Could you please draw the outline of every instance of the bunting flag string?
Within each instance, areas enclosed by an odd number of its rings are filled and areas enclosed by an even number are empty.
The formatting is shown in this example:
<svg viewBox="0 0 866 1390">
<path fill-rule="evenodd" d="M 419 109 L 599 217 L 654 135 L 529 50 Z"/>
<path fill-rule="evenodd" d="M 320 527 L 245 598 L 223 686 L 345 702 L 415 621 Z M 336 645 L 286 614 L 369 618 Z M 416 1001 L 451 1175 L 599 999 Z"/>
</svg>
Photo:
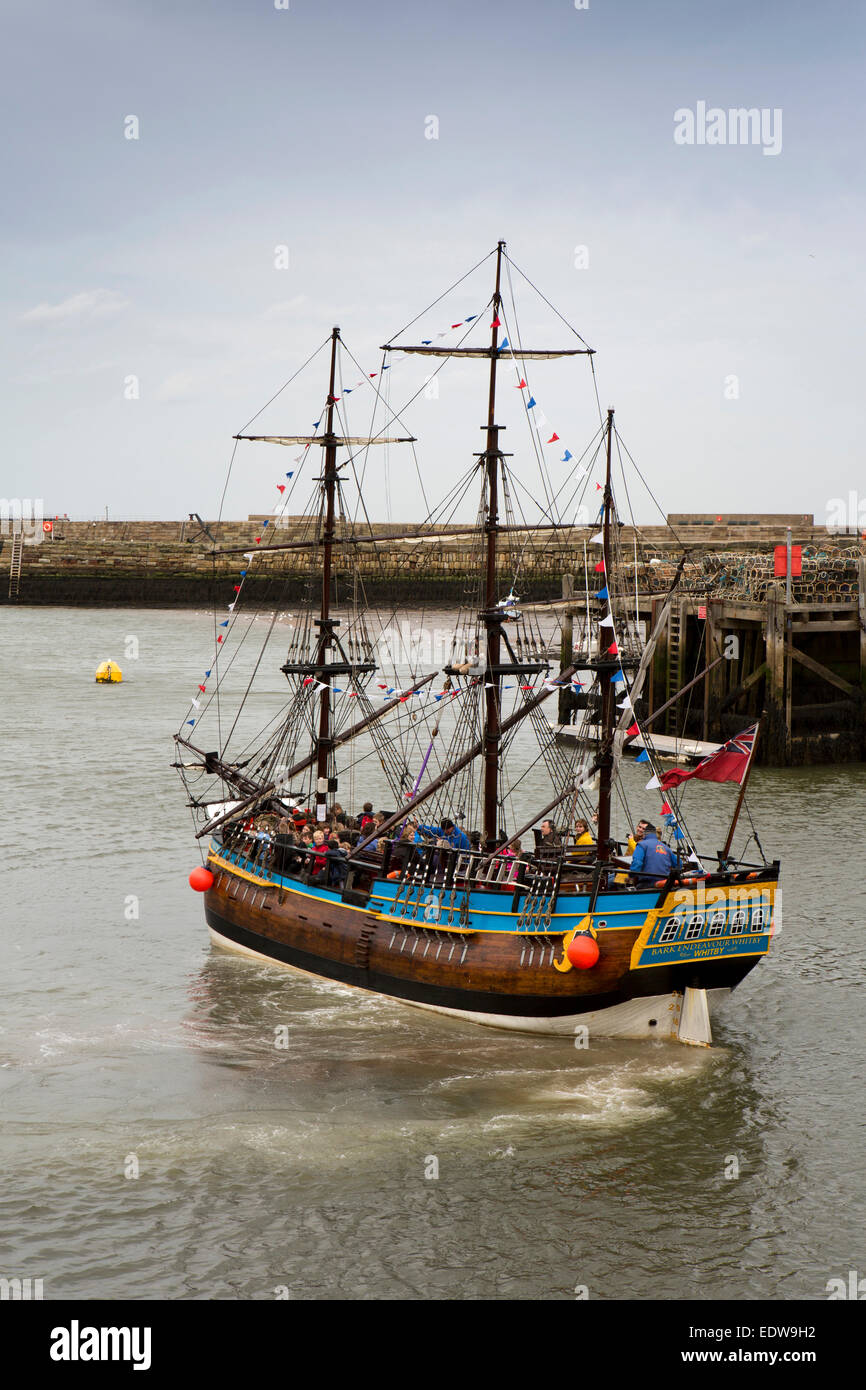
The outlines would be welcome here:
<svg viewBox="0 0 866 1390">
<path fill-rule="evenodd" d="M 399 350 L 391 355 L 391 360 L 376 371 L 368 373 L 348 387 L 343 387 L 342 394 L 346 396 L 367 383 L 374 382 L 391 368 L 392 364 L 410 355 Z M 423 345 L 429 345 L 448 336 L 448 334 L 475 323 L 480 318 L 480 313 L 473 313 L 430 338 L 422 340 Z M 249 572 L 245 568 L 239 572 L 239 582 L 233 585 L 234 600 L 226 606 L 229 614 L 234 614 Z M 225 619 L 218 624 L 219 629 L 226 629 L 217 633 L 215 659 L 219 657 L 231 632 L 231 619 Z M 411 695 L 419 696 L 421 692 L 402 693 L 390 687 L 383 698 L 407 701 Z M 283 507 L 288 503 L 291 492 L 284 481 L 274 484 Z M 321 424 L 328 403 L 338 404 L 342 396 L 327 397 L 319 417 L 312 425 L 317 432 Z M 328 686 L 336 694 L 357 700 L 359 692 Z M 255 546 L 262 546 L 265 530 L 273 524 L 267 517 L 262 523 L 262 534 L 254 537 Z M 304 681 L 305 686 L 313 685 L 313 691 L 318 692 L 329 683 L 315 682 L 312 677 Z M 194 728 L 198 718 L 198 713 L 185 720 L 185 725 Z M 201 710 L 201 701 L 193 698 L 189 709 Z M 296 469 L 285 471 L 284 477 L 290 482 L 294 478 Z M 257 552 L 244 552 L 244 558 L 251 563 Z M 202 694 L 207 694 L 207 686 L 200 682 L 197 690 Z M 500 350 L 510 347 L 506 337 L 500 346 Z M 301 463 L 306 455 L 306 449 L 295 461 Z M 213 668 L 205 673 L 205 680 L 209 679 Z M 431 692 L 423 692 L 426 697 Z"/>
<path fill-rule="evenodd" d="M 546 448 L 562 442 L 560 436 L 539 406 L 537 400 L 530 390 L 524 376 L 520 375 L 515 388 L 529 393 L 525 402 L 525 408 L 531 419 L 538 434 L 539 442 Z M 574 481 L 579 481 L 588 475 L 590 468 L 589 464 L 583 463 L 575 470 Z M 506 337 L 499 346 L 498 351 L 509 348 L 516 367 L 519 359 L 519 351 L 515 352 Z M 562 463 L 572 462 L 574 455 L 566 446 L 559 460 Z M 544 438 L 545 427 L 551 430 L 549 437 Z M 498 326 L 498 320 L 493 326 Z"/>
<path fill-rule="evenodd" d="M 391 356 L 391 361 L 376 371 L 368 373 L 348 387 L 343 387 L 343 394 L 347 395 L 380 376 L 384 372 L 390 370 L 393 363 L 404 360 L 409 354 L 402 352 L 397 348 Z M 468 326 L 477 321 L 480 315 L 476 313 L 465 316 L 463 320 L 451 323 L 448 329 L 438 332 L 429 338 L 420 340 L 421 346 L 431 346 L 436 342 L 446 337 L 457 329 Z M 507 339 L 500 347 L 507 345 Z M 316 421 L 317 429 L 320 421 Z"/>
<path fill-rule="evenodd" d="M 677 816 L 667 800 L 663 798 L 660 814 L 660 818 L 672 831 L 673 838 L 678 842 L 688 838 L 679 823 Z M 653 758 L 649 747 L 645 745 L 635 757 L 635 763 L 653 765 Z M 662 789 L 662 783 L 658 775 L 653 770 L 653 775 L 646 784 L 646 790 L 658 790 Z M 626 737 L 644 736 L 636 719 L 626 730 Z M 631 707 L 631 699 L 627 696 L 619 707 Z"/>
</svg>

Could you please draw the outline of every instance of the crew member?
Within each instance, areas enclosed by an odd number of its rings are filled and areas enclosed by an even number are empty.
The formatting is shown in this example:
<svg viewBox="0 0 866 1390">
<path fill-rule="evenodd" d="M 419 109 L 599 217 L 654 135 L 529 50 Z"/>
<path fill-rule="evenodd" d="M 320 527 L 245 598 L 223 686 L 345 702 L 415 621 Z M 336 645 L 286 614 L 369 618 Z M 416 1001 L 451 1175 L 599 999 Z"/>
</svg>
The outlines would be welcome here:
<svg viewBox="0 0 866 1390">
<path fill-rule="evenodd" d="M 467 835 L 450 819 L 444 818 L 439 826 L 431 825 L 418 825 L 418 831 L 422 836 L 431 837 L 444 841 L 448 847 L 456 849 L 467 850 L 471 849 L 471 843 Z"/>
<path fill-rule="evenodd" d="M 649 823 L 636 846 L 630 865 L 630 879 L 653 879 L 666 878 L 671 869 L 678 866 L 679 860 L 670 848 L 659 841 L 655 828 Z"/>
</svg>

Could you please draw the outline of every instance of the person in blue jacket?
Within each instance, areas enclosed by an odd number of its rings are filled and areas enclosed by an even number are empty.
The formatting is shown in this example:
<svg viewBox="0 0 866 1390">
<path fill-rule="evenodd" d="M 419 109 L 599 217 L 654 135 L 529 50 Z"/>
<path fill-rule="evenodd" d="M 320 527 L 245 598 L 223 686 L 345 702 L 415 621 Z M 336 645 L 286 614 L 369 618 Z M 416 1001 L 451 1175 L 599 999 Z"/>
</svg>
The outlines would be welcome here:
<svg viewBox="0 0 866 1390">
<path fill-rule="evenodd" d="M 679 866 L 679 859 L 670 848 L 659 841 L 654 827 L 650 823 L 637 844 L 630 865 L 630 877 L 640 879 L 648 878 L 655 879 L 666 878 L 671 869 Z"/>
<path fill-rule="evenodd" d="M 449 819 L 444 818 L 439 826 L 431 825 L 419 825 L 415 837 L 416 843 L 421 842 L 426 838 L 433 837 L 444 840 L 448 846 L 457 849 L 467 850 L 471 848 L 471 844 L 467 835 Z"/>
</svg>

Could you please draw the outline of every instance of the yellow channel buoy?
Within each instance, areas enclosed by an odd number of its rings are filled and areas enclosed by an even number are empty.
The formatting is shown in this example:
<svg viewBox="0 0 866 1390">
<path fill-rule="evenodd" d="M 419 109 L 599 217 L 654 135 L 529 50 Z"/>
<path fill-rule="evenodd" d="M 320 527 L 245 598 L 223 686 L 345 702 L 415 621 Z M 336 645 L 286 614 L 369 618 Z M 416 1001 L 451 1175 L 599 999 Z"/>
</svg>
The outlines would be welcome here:
<svg viewBox="0 0 866 1390">
<path fill-rule="evenodd" d="M 122 672 L 118 665 L 109 660 L 101 663 L 98 667 L 95 674 L 95 680 L 100 683 L 114 683 L 123 681 Z"/>
</svg>

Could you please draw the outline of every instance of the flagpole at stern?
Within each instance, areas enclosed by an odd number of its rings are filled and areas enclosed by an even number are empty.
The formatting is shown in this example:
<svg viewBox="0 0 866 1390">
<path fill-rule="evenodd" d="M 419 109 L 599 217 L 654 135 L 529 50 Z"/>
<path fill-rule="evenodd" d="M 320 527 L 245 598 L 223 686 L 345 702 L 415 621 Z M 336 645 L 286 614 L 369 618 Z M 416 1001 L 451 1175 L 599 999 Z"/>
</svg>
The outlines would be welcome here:
<svg viewBox="0 0 866 1390">
<path fill-rule="evenodd" d="M 742 807 L 757 744 L 760 727 L 760 719 L 755 726 L 755 733 L 748 761 L 744 772 L 740 791 L 729 830 L 725 845 L 719 856 L 720 867 L 728 859 L 740 813 Z"/>
</svg>

